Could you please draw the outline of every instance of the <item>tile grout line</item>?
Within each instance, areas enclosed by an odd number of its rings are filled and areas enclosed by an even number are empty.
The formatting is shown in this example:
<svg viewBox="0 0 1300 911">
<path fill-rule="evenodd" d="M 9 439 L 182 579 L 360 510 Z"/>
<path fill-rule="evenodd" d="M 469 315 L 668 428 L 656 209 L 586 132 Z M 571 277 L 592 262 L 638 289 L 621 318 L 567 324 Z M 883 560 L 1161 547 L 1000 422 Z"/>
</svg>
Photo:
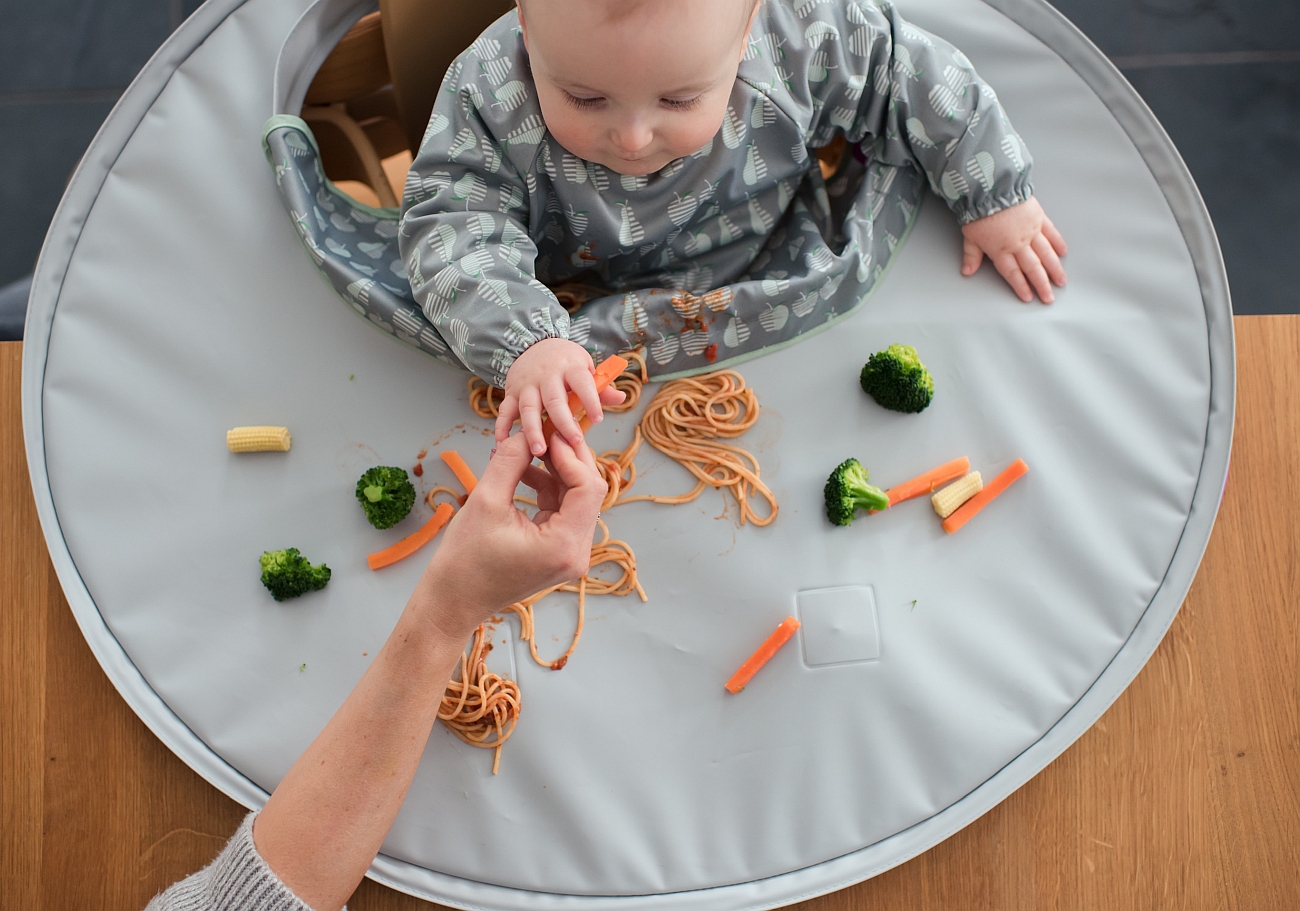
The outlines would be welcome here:
<svg viewBox="0 0 1300 911">
<path fill-rule="evenodd" d="M 0 106 L 13 106 L 30 104 L 63 103 L 114 103 L 126 89 L 122 87 L 101 89 L 75 89 L 0 93 Z"/>
<path fill-rule="evenodd" d="M 1120 69 L 1138 69 L 1171 67 L 1282 63 L 1300 63 L 1300 50 L 1241 51 L 1118 55 L 1109 57 L 1113 64 Z"/>
</svg>

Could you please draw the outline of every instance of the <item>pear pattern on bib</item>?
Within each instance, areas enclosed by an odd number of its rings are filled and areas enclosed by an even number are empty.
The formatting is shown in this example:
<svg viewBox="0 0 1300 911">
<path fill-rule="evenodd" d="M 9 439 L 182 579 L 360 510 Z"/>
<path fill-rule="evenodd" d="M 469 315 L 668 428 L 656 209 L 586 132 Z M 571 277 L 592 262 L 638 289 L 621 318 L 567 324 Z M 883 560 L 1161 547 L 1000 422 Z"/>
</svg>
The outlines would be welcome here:
<svg viewBox="0 0 1300 911">
<path fill-rule="evenodd" d="M 585 347 L 596 360 L 643 344 L 652 376 L 704 371 L 831 324 L 868 300 L 915 218 L 925 189 L 931 186 L 963 224 L 1029 198 L 1032 158 L 989 87 L 959 50 L 903 19 L 886 0 L 788 0 L 761 4 L 717 133 L 698 149 L 646 175 L 623 175 L 575 154 L 552 138 L 543 119 L 516 14 L 504 16 L 449 66 L 402 193 L 402 211 L 367 209 L 337 191 L 323 176 L 312 132 L 297 118 L 276 117 L 263 142 L 292 225 L 309 255 L 349 306 L 411 346 L 498 383 L 521 352 L 541 338 L 562 337 Z M 848 142 L 831 182 L 824 182 L 814 150 L 841 137 Z M 549 288 L 580 287 L 581 301 L 570 315 Z"/>
</svg>

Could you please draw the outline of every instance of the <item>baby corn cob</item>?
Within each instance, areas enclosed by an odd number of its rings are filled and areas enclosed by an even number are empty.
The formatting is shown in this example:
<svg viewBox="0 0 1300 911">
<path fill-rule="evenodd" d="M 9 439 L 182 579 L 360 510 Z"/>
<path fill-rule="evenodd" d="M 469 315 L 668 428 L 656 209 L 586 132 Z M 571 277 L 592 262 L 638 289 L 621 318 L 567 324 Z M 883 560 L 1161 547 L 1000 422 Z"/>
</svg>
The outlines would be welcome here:
<svg viewBox="0 0 1300 911">
<path fill-rule="evenodd" d="M 940 517 L 945 519 L 984 487 L 979 471 L 974 471 L 937 492 L 931 496 L 933 507 Z"/>
<path fill-rule="evenodd" d="M 229 450 L 233 452 L 288 451 L 291 445 L 291 438 L 288 428 L 277 426 L 245 426 L 233 428 L 227 431 L 226 440 Z"/>
</svg>

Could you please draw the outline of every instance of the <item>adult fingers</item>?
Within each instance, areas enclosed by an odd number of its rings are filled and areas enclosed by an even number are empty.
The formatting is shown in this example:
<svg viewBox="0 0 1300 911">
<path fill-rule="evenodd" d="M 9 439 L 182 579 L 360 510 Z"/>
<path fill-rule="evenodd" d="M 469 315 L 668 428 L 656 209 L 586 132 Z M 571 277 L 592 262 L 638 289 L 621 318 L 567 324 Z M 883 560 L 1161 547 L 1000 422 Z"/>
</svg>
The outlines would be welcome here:
<svg viewBox="0 0 1300 911">
<path fill-rule="evenodd" d="M 1066 256 L 1068 251 L 1066 243 L 1062 235 L 1050 220 L 1044 215 L 1043 222 L 1042 233 L 1047 238 L 1056 254 L 1060 256 Z"/>
<path fill-rule="evenodd" d="M 1022 271 L 1044 304 L 1054 301 L 1054 291 L 1046 270 L 1036 254 L 1032 248 L 1027 247 L 1018 251 L 1016 257 Z"/>
<path fill-rule="evenodd" d="M 481 500 L 492 508 L 513 507 L 513 498 L 515 490 L 531 466 L 532 458 L 524 439 L 520 434 L 509 437 L 498 444 L 495 455 L 490 459 L 475 489 L 475 500 Z"/>
<path fill-rule="evenodd" d="M 515 420 L 519 417 L 518 403 L 514 395 L 507 395 L 503 400 L 499 409 L 499 413 L 495 425 L 495 439 L 498 444 L 509 437 Z"/>
<path fill-rule="evenodd" d="M 579 445 L 583 437 L 582 431 L 573 415 L 569 405 L 567 392 L 563 379 L 556 378 L 548 383 L 542 391 L 543 401 L 549 418 L 556 429 L 572 445 Z"/>
<path fill-rule="evenodd" d="M 540 394 L 535 387 L 526 387 L 519 395 L 519 406 L 521 426 L 530 451 L 534 455 L 541 455 L 546 450 L 546 443 L 542 431 L 541 408 Z"/>
<path fill-rule="evenodd" d="M 572 369 L 565 373 L 565 379 L 569 387 L 578 397 L 588 417 L 593 424 L 600 423 L 603 418 L 603 412 L 601 406 L 601 399 L 596 389 L 592 373 L 582 369 Z M 581 440 L 571 440 L 576 446 Z"/>
<path fill-rule="evenodd" d="M 1031 246 L 1046 270 L 1049 277 L 1056 286 L 1060 287 L 1066 284 L 1067 278 L 1064 268 L 1050 242 L 1046 237 L 1040 234 L 1031 241 Z"/>
<path fill-rule="evenodd" d="M 1033 300 L 1033 292 L 1026 278 L 1022 272 L 1016 257 L 1010 254 L 1005 254 L 993 260 L 995 266 L 1022 302 L 1028 303 Z"/>
<path fill-rule="evenodd" d="M 575 448 L 566 444 L 552 447 L 550 462 L 562 488 L 562 501 L 559 512 L 580 525 L 593 524 L 608 488 L 596 465 L 592 452 L 585 444 Z"/>
<path fill-rule="evenodd" d="M 966 276 L 973 275 L 978 269 L 982 261 L 984 254 L 980 247 L 968 238 L 963 238 L 963 260 L 961 268 L 961 273 Z"/>
<path fill-rule="evenodd" d="M 528 467 L 523 476 L 522 483 L 535 491 L 539 510 L 553 511 L 559 507 L 562 492 L 560 484 L 554 473 L 534 464 Z"/>
<path fill-rule="evenodd" d="M 544 518 L 540 525 L 547 538 L 555 545 L 556 579 L 574 578 L 589 569 L 592 535 L 607 488 L 597 469 L 589 448 L 584 445 L 574 448 L 557 435 L 550 448 L 551 461 L 563 487 L 562 499 L 558 510 Z"/>
</svg>

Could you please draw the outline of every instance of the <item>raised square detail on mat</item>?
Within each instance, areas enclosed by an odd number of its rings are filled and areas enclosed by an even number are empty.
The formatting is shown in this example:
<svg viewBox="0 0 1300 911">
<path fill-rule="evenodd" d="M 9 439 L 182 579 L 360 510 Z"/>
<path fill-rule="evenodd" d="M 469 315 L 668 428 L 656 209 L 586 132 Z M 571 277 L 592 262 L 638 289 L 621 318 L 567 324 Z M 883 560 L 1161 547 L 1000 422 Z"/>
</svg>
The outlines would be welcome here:
<svg viewBox="0 0 1300 911">
<path fill-rule="evenodd" d="M 811 667 L 845 664 L 880 659 L 880 641 L 873 588 L 869 586 L 848 586 L 801 591 L 795 596 L 801 628 L 804 662 Z"/>
</svg>

